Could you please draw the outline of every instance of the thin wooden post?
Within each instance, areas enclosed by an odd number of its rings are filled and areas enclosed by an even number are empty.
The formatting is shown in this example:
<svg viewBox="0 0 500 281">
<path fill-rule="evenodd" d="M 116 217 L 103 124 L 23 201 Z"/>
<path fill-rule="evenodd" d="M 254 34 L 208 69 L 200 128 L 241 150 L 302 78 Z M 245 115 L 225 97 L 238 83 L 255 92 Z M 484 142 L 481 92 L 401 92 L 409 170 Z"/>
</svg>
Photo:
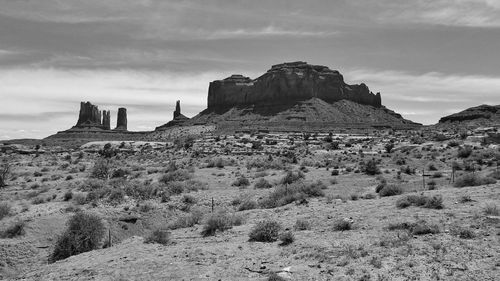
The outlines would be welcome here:
<svg viewBox="0 0 500 281">
<path fill-rule="evenodd" d="M 425 190 L 425 166 L 422 171 L 423 175 L 422 173 L 423 186 L 423 190 Z"/>
<path fill-rule="evenodd" d="M 214 210 L 214 198 L 212 197 L 211 211 L 213 214 Z"/>
</svg>

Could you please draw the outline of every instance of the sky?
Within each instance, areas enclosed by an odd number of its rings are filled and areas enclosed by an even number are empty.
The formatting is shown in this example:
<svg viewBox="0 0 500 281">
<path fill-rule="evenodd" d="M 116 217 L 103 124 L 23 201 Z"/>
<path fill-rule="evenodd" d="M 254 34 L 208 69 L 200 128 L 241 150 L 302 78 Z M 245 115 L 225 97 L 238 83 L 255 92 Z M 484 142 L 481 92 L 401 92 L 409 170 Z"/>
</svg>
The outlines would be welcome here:
<svg viewBox="0 0 500 281">
<path fill-rule="evenodd" d="M 111 112 L 112 126 L 116 124 L 117 107 L 127 107 L 129 130 L 151 130 L 171 120 L 176 100 L 181 100 L 182 113 L 191 117 L 206 108 L 209 82 L 237 74 L 257 78 L 275 64 L 292 61 L 304 61 L 327 66 L 342 73 L 347 84 L 366 83 L 372 92 L 381 92 L 383 104 L 408 119 L 425 124 L 436 124 L 440 117 L 480 104 L 500 104 L 500 0 L 251 0 L 78 0 L 0 0 L 0 139 L 27 138 L 42 138 L 76 125 L 80 101 L 89 101 Z"/>
</svg>

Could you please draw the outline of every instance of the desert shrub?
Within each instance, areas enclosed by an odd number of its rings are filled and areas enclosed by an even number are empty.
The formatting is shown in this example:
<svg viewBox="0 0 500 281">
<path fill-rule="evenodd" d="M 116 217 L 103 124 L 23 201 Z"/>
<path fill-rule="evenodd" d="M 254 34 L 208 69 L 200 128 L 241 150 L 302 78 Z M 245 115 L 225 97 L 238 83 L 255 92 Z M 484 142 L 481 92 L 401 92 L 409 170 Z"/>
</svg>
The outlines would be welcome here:
<svg viewBox="0 0 500 281">
<path fill-rule="evenodd" d="M 468 158 L 472 153 L 472 148 L 469 146 L 465 146 L 463 147 L 459 147 L 457 153 L 457 157 L 462 158 Z"/>
<path fill-rule="evenodd" d="M 40 196 L 36 196 L 38 197 L 34 197 L 31 202 L 34 205 L 43 204 L 45 202 L 45 198 Z"/>
<path fill-rule="evenodd" d="M 470 173 L 462 176 L 457 179 L 456 180 L 454 184 L 455 187 L 462 187 L 477 186 L 496 183 L 496 180 L 492 178 L 488 177 L 483 177 L 476 174 L 472 174 Z"/>
<path fill-rule="evenodd" d="M 181 202 L 185 204 L 190 205 L 196 204 L 197 201 L 195 197 L 190 195 L 184 195 L 181 200 Z"/>
<path fill-rule="evenodd" d="M 10 215 L 11 213 L 11 209 L 12 209 L 11 205 L 7 202 L 0 202 L 0 220 L 1 220 L 6 217 Z"/>
<path fill-rule="evenodd" d="M 254 187 L 254 188 L 259 189 L 267 189 L 272 187 L 272 186 L 266 179 L 262 178 L 261 178 L 255 182 Z"/>
<path fill-rule="evenodd" d="M 331 171 L 331 175 L 334 176 L 338 176 L 339 174 L 339 170 L 338 169 L 334 169 Z"/>
<path fill-rule="evenodd" d="M 195 209 L 188 214 L 180 216 L 176 219 L 173 223 L 169 224 L 168 228 L 173 230 L 176 229 L 192 227 L 193 226 L 200 223 L 203 217 L 203 213 L 201 210 Z"/>
<path fill-rule="evenodd" d="M 18 222 L 17 222 L 12 225 L 5 230 L 0 233 L 0 238 L 12 238 L 24 235 L 25 233 L 24 226 L 25 228 L 25 223 L 21 221 L 20 221 Z"/>
<path fill-rule="evenodd" d="M 421 220 L 423 221 L 418 221 L 411 229 L 411 233 L 414 235 L 418 235 L 435 234 L 440 232 L 439 228 L 438 226 L 434 224 L 430 224 L 425 221 Z"/>
<path fill-rule="evenodd" d="M 376 195 L 372 193 L 368 193 L 364 195 L 363 194 L 362 198 L 368 200 L 377 198 L 376 197 Z"/>
<path fill-rule="evenodd" d="M 98 153 L 105 158 L 110 158 L 116 156 L 118 152 L 118 149 L 114 148 L 111 143 L 106 143 L 103 148 L 104 149 L 99 150 Z"/>
<path fill-rule="evenodd" d="M 427 184 L 428 188 L 428 190 L 435 190 L 436 188 L 437 183 L 436 182 L 431 180 L 431 182 L 430 180 Z"/>
<path fill-rule="evenodd" d="M 125 191 L 119 188 L 116 188 L 112 190 L 107 200 L 111 203 L 113 204 L 117 204 L 122 203 L 125 199 Z"/>
<path fill-rule="evenodd" d="M 224 168 L 224 160 L 222 158 L 218 157 L 219 158 L 211 159 L 210 159 L 207 165 L 208 168 L 211 168 L 216 167 L 220 169 L 220 168 Z"/>
<path fill-rule="evenodd" d="M 442 209 L 444 208 L 442 196 L 440 195 L 435 195 L 430 197 L 423 195 L 409 195 L 400 199 L 396 202 L 396 206 L 399 208 L 405 208 L 411 206 L 415 206 L 433 209 Z"/>
<path fill-rule="evenodd" d="M 183 181 L 184 186 L 184 190 L 191 192 L 191 191 L 195 192 L 199 190 L 204 190 L 208 189 L 208 185 L 206 182 L 202 182 L 197 180 L 188 180 L 184 182 Z"/>
<path fill-rule="evenodd" d="M 435 172 L 432 176 L 432 178 L 441 178 L 443 176 L 441 172 Z"/>
<path fill-rule="evenodd" d="M 261 157 L 263 158 L 253 158 L 248 161 L 247 162 L 247 169 L 258 168 L 256 169 L 265 170 L 270 169 L 279 170 L 284 169 L 288 166 L 281 161 L 277 159 L 273 159 L 272 157 L 267 158 Z"/>
<path fill-rule="evenodd" d="M 138 210 L 141 212 L 146 213 L 151 211 L 155 209 L 155 205 L 154 205 L 150 202 L 145 202 L 143 203 L 138 206 Z"/>
<path fill-rule="evenodd" d="M 289 171 L 288 171 L 285 176 L 281 179 L 280 183 L 283 184 L 291 184 L 304 178 L 306 176 L 300 171 L 295 171 L 297 172 Z"/>
<path fill-rule="evenodd" d="M 415 223 L 405 222 L 399 222 L 395 223 L 390 223 L 387 227 L 387 229 L 391 231 L 398 230 L 411 230 L 415 225 Z"/>
<path fill-rule="evenodd" d="M 233 224 L 233 219 L 231 215 L 226 212 L 218 212 L 209 216 L 205 223 L 201 234 L 205 237 L 215 235 L 218 231 L 221 232 L 232 228 Z"/>
<path fill-rule="evenodd" d="M 113 171 L 112 175 L 110 176 L 113 178 L 123 178 L 130 174 L 130 171 L 126 169 L 119 168 L 119 169 Z"/>
<path fill-rule="evenodd" d="M 471 239 L 475 238 L 476 235 L 475 234 L 472 230 L 468 228 L 464 228 L 460 227 L 460 228 L 454 231 L 456 235 L 462 239 Z"/>
<path fill-rule="evenodd" d="M 65 179 L 67 181 L 72 180 L 75 178 L 71 175 L 68 175 Z"/>
<path fill-rule="evenodd" d="M 310 224 L 308 220 L 302 219 L 297 219 L 295 223 L 294 228 L 296 230 L 309 230 L 310 228 Z"/>
<path fill-rule="evenodd" d="M 279 245 L 285 246 L 290 244 L 294 242 L 295 238 L 292 232 L 291 231 L 287 231 L 285 232 L 284 232 L 279 235 L 279 239 L 281 242 L 281 244 Z"/>
<path fill-rule="evenodd" d="M 82 205 L 86 203 L 87 201 L 87 195 L 84 193 L 76 193 L 75 195 L 74 193 L 72 198 L 75 203 L 79 205 Z"/>
<path fill-rule="evenodd" d="M 380 170 L 377 165 L 377 163 L 375 159 L 372 159 L 367 162 L 368 163 L 363 163 L 362 170 L 365 174 L 371 175 L 375 175 L 380 174 Z"/>
<path fill-rule="evenodd" d="M 273 242 L 278 240 L 279 234 L 282 227 L 278 222 L 271 220 L 265 220 L 257 223 L 251 230 L 249 234 L 249 241 L 264 242 Z"/>
<path fill-rule="evenodd" d="M 90 251 L 99 248 L 105 233 L 105 228 L 103 223 L 97 215 L 83 212 L 76 212 L 69 220 L 67 224 L 67 228 L 58 239 L 54 249 L 49 259 L 52 262 L 67 258 L 71 256 Z"/>
<path fill-rule="evenodd" d="M 164 245 L 168 245 L 170 242 L 170 232 L 164 229 L 156 229 L 143 241 L 146 243 L 155 243 Z"/>
<path fill-rule="evenodd" d="M 459 200 L 460 203 L 464 203 L 471 202 L 473 201 L 470 196 L 471 195 L 464 195 L 460 197 Z"/>
<path fill-rule="evenodd" d="M 263 208 L 274 208 L 286 205 L 295 201 L 303 200 L 309 197 L 321 197 L 325 195 L 322 189 L 324 189 L 324 184 L 315 183 L 311 184 L 305 184 L 301 182 L 298 182 L 290 185 L 281 185 L 276 187 L 274 191 L 269 194 L 266 198 L 262 199 L 259 203 Z"/>
<path fill-rule="evenodd" d="M 242 211 L 255 209 L 258 208 L 258 204 L 255 200 L 249 199 L 245 199 L 240 203 L 238 207 L 238 211 Z"/>
<path fill-rule="evenodd" d="M 173 195 L 178 195 L 184 192 L 185 185 L 181 182 L 170 182 L 167 187 L 168 192 Z"/>
<path fill-rule="evenodd" d="M 95 162 L 90 174 L 91 178 L 102 179 L 109 179 L 111 171 L 111 161 L 101 159 Z"/>
<path fill-rule="evenodd" d="M 241 187 L 246 187 L 250 185 L 250 183 L 248 179 L 244 176 L 241 176 L 232 183 L 232 186 Z"/>
<path fill-rule="evenodd" d="M 488 204 L 484 207 L 484 213 L 487 215 L 498 216 L 500 215 L 500 211 L 496 205 L 492 203 Z"/>
<path fill-rule="evenodd" d="M 178 181 L 183 181 L 188 180 L 192 178 L 192 176 L 187 170 L 179 169 L 181 170 L 172 171 L 168 172 L 162 176 L 159 180 L 162 183 L 167 184 L 171 182 Z"/>
<path fill-rule="evenodd" d="M 126 195 L 132 198 L 143 200 L 147 200 L 156 198 L 160 196 L 165 192 L 165 188 L 159 186 L 155 184 L 151 185 L 149 184 L 145 184 L 135 181 L 130 183 L 125 184 L 124 191 Z M 173 183 L 171 183 L 166 189 L 168 190 Z"/>
<path fill-rule="evenodd" d="M 387 153 L 391 153 L 394 147 L 394 143 L 387 143 L 384 147 Z"/>
<path fill-rule="evenodd" d="M 352 228 L 352 221 L 348 219 L 339 219 L 336 221 L 335 222 L 333 227 L 335 231 L 344 231 L 351 230 Z"/>
<path fill-rule="evenodd" d="M 381 197 L 393 196 L 402 194 L 403 193 L 403 189 L 399 186 L 395 185 L 386 185 L 380 190 L 379 195 Z"/>
<path fill-rule="evenodd" d="M 72 199 L 73 197 L 73 192 L 70 190 L 68 191 L 64 194 L 63 199 L 64 201 L 68 201 Z"/>
</svg>

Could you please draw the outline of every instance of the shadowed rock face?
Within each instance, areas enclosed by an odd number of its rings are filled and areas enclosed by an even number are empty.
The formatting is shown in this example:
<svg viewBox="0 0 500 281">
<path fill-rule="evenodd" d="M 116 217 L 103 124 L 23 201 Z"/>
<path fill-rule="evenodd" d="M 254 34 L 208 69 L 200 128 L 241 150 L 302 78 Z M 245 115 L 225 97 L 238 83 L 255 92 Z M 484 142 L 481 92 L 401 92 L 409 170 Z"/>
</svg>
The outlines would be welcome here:
<svg viewBox="0 0 500 281">
<path fill-rule="evenodd" d="M 89 102 L 81 102 L 79 117 L 79 118 L 75 127 L 92 127 L 90 126 L 100 127 L 102 126 L 101 121 L 101 111 L 99 111 L 98 107 L 94 105 Z"/>
<path fill-rule="evenodd" d="M 110 111 L 108 110 L 109 111 L 104 110 L 103 113 L 103 119 L 102 124 L 104 129 L 109 130 L 111 129 L 110 116 Z"/>
<path fill-rule="evenodd" d="M 361 104 L 381 107 L 381 97 L 379 93 L 375 94 L 371 93 L 365 84 L 355 85 L 349 85 L 344 82 L 343 77 L 338 71 L 332 70 L 325 66 L 311 65 L 304 62 L 294 62 L 275 65 L 263 75 L 254 80 L 240 75 L 234 75 L 228 78 L 211 82 L 209 87 L 208 100 L 208 111 L 224 112 L 235 106 L 246 106 L 250 105 L 261 106 L 268 106 L 288 104 L 292 104 L 312 98 L 318 98 L 330 103 L 342 100 L 349 100 Z"/>
<path fill-rule="evenodd" d="M 116 126 L 115 130 L 122 130 L 126 131 L 127 129 L 127 113 L 126 108 L 120 108 L 118 109 L 117 124 L 117 128 Z"/>
</svg>

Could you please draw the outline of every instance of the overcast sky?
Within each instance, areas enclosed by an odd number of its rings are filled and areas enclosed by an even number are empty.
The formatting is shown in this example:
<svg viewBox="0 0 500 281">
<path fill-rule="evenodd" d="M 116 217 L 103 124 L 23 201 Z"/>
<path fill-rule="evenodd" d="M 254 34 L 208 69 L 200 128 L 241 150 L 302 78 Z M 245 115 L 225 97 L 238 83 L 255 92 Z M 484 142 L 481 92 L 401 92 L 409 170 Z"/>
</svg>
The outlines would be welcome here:
<svg viewBox="0 0 500 281">
<path fill-rule="evenodd" d="M 180 99 L 183 113 L 190 117 L 205 109 L 209 82 L 237 73 L 256 79 L 273 64 L 301 60 L 339 70 L 347 83 L 366 83 L 372 92 L 381 92 L 383 104 L 409 119 L 426 124 L 436 123 L 442 116 L 481 104 L 500 104 L 500 0 L 494 0 L 283 0 L 201 0 L 197 1 L 113 0 L 0 0 L 0 139 L 21 138 L 40 138 L 71 127 L 77 122 L 80 101 L 90 101 L 103 109 L 111 109 L 112 127 L 116 122 L 116 111 L 119 106 L 128 107 L 129 130 L 150 130 L 171 120 L 176 100 Z"/>
</svg>

